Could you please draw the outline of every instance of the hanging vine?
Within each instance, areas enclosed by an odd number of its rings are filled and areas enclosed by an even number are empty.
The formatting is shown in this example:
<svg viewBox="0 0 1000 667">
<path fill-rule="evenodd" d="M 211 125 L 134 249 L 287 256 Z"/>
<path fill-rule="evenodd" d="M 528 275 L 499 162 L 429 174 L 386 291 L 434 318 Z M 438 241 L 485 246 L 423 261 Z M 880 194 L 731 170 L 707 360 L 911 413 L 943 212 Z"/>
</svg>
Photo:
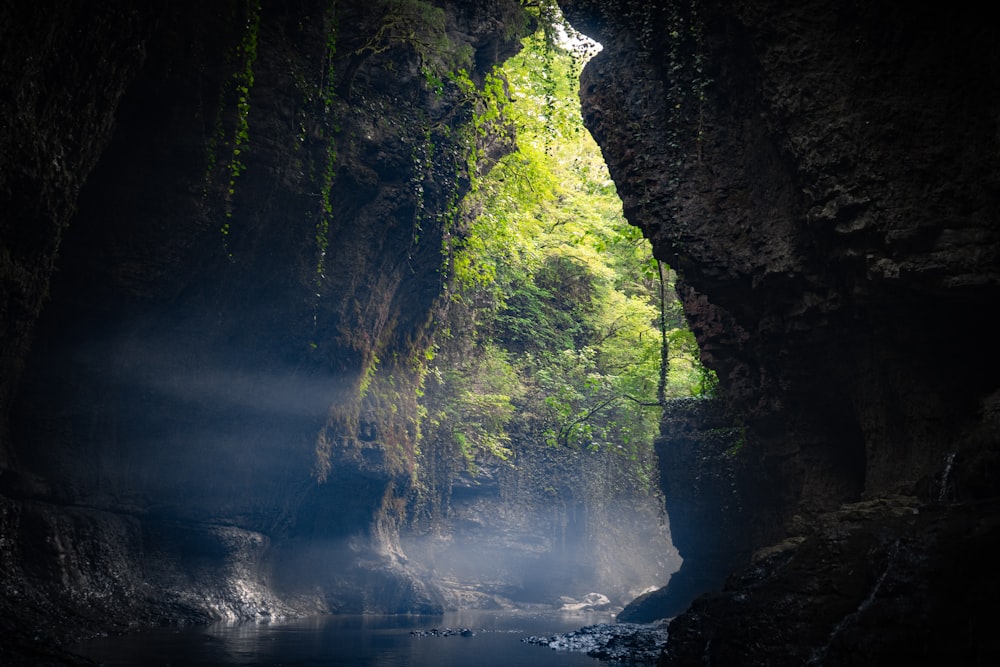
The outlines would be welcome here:
<svg viewBox="0 0 1000 667">
<path fill-rule="evenodd" d="M 250 139 L 249 117 L 251 106 L 251 95 L 255 80 L 254 69 L 258 51 L 261 5 L 260 0 L 250 0 L 243 6 L 242 19 L 242 37 L 226 62 L 235 70 L 219 91 L 219 101 L 211 137 L 207 141 L 207 153 L 205 179 L 205 198 L 219 166 L 219 153 L 226 145 L 230 146 L 228 159 L 225 163 L 226 182 L 222 196 L 224 212 L 224 219 L 220 229 L 223 245 L 227 258 L 233 259 L 229 241 L 237 181 L 246 169 L 244 154 Z M 223 114 L 228 98 L 235 102 L 236 119 L 231 134 L 228 138 Z"/>
<path fill-rule="evenodd" d="M 332 4 L 327 17 L 328 24 L 323 79 L 320 84 L 320 94 L 323 105 L 323 137 L 326 143 L 325 161 L 320 190 L 320 210 L 317 220 L 315 231 L 316 251 L 317 255 L 316 262 L 315 279 L 317 290 L 321 288 L 325 279 L 325 269 L 326 255 L 329 245 L 329 233 L 333 215 L 332 192 L 336 176 L 336 167 L 338 156 L 335 136 L 339 129 L 335 116 L 334 105 L 336 100 L 335 77 L 335 61 L 337 50 L 337 27 L 335 9 L 336 3 Z"/>
</svg>

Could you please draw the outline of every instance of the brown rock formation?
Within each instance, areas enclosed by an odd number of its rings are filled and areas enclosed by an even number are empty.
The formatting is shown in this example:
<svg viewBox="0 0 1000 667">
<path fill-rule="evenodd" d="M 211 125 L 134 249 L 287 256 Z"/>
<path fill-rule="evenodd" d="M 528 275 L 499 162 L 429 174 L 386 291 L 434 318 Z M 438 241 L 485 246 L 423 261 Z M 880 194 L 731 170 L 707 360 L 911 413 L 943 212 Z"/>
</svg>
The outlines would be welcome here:
<svg viewBox="0 0 1000 667">
<path fill-rule="evenodd" d="M 566 0 L 560 3 L 573 23 L 605 46 L 584 73 L 581 95 L 588 125 L 601 145 L 630 218 L 653 241 L 655 252 L 682 276 L 681 296 L 708 365 L 716 369 L 733 421 L 747 430 L 738 465 L 754 483 L 741 489 L 750 549 L 778 541 L 846 502 L 904 492 L 926 501 L 975 499 L 996 496 L 998 361 L 991 315 L 1000 299 L 1000 154 L 998 147 L 1000 55 L 995 34 L 972 9 L 878 3 L 805 2 L 655 3 Z M 702 634 L 671 654 L 679 664 L 717 657 L 724 664 L 781 664 L 768 649 L 747 647 L 738 662 L 732 654 L 710 654 L 705 629 L 713 626 L 720 634 L 749 582 L 734 583 L 743 589 L 712 610 L 697 609 Z M 948 646 L 979 660 L 988 641 L 967 610 L 954 624 L 975 638 L 948 637 Z M 914 622 L 913 633 L 925 632 L 955 609 L 945 605 Z M 750 627 L 762 633 L 783 623 L 762 604 Z M 954 559 L 928 539 L 926 558 L 956 566 Z M 797 596 L 806 579 L 793 577 L 781 589 Z M 983 540 L 959 530 L 951 536 L 977 546 Z M 688 538 L 675 525 L 673 535 L 682 555 Z M 974 588 L 980 567 L 962 584 Z M 865 595 L 855 594 L 849 606 L 860 607 Z"/>
</svg>

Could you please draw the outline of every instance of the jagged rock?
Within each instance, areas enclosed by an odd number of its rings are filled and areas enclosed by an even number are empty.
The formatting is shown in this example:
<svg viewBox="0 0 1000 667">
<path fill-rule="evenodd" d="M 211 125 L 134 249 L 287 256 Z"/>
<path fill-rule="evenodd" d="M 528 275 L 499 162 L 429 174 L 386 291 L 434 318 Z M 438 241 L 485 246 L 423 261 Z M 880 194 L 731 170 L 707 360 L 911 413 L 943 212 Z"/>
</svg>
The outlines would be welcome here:
<svg viewBox="0 0 1000 667">
<path fill-rule="evenodd" d="M 707 591 L 718 590 L 731 570 L 745 560 L 751 538 L 746 516 L 753 503 L 745 498 L 744 489 L 754 487 L 740 467 L 738 457 L 745 436 L 742 430 L 734 427 L 723 402 L 717 400 L 677 399 L 668 402 L 655 445 L 660 468 L 661 486 L 670 502 L 668 510 L 674 542 L 683 561 L 678 571 L 672 574 L 666 586 L 646 593 L 628 603 L 618 615 L 618 621 L 645 623 L 674 616 L 684 611 L 697 596 Z"/>
<path fill-rule="evenodd" d="M 641 664 L 654 663 L 659 659 L 667 639 L 667 628 L 665 624 L 647 624 L 619 623 L 617 624 L 598 624 L 584 627 L 579 630 L 545 637 L 530 636 L 521 640 L 526 643 L 549 647 L 554 650 L 583 652 L 592 657 L 603 660 L 631 664 Z"/>
<path fill-rule="evenodd" d="M 995 413 L 1000 357 L 986 315 L 1000 299 L 1000 154 L 996 129 L 1000 48 L 975 9 L 906 8 L 890 1 L 855 5 L 819 0 L 783 5 L 754 2 L 635 3 L 630 1 L 566 0 L 560 3 L 571 22 L 604 46 L 583 72 L 581 96 L 586 122 L 603 150 L 629 220 L 642 228 L 658 256 L 679 272 L 678 290 L 706 364 L 719 373 L 721 400 L 743 441 L 727 472 L 734 484 L 696 495 L 698 465 L 689 465 L 666 490 L 667 511 L 680 517 L 699 510 L 722 521 L 691 532 L 671 522 L 676 546 L 693 572 L 717 571 L 703 546 L 729 540 L 716 552 L 749 561 L 756 550 L 781 543 L 763 560 L 776 568 L 758 581 L 774 597 L 754 596 L 752 576 L 727 594 L 701 600 L 672 623 L 672 664 L 702 664 L 704 648 L 714 664 L 802 664 L 803 659 L 839 665 L 848 655 L 828 643 L 837 620 L 860 606 L 877 580 L 865 549 L 872 548 L 889 560 L 888 547 L 873 536 L 893 533 L 910 516 L 880 512 L 854 540 L 825 542 L 817 532 L 800 543 L 786 541 L 801 524 L 820 524 L 843 504 L 914 494 L 924 503 L 970 501 L 942 522 L 956 521 L 949 545 L 933 538 L 944 526 L 918 516 L 903 553 L 921 553 L 919 531 L 930 531 L 926 575 L 936 578 L 938 557 L 957 567 L 946 588 L 917 586 L 905 597 L 918 613 L 889 619 L 871 605 L 852 626 L 860 642 L 852 664 L 874 664 L 921 652 L 903 637 L 935 637 L 939 659 L 952 650 L 973 662 L 997 660 L 993 634 L 953 598 L 996 588 L 996 575 L 981 566 L 961 572 L 958 554 L 993 550 L 992 538 L 961 526 L 994 524 L 1000 430 Z M 831 590 L 865 577 L 833 606 L 803 602 L 816 587 Z M 813 579 L 782 579 L 780 563 L 811 567 Z M 810 548 L 821 543 L 846 550 L 835 557 Z M 907 563 L 919 573 L 921 556 Z"/>
<path fill-rule="evenodd" d="M 606 611 L 612 608 L 611 600 L 606 596 L 602 594 L 592 592 L 584 596 L 582 601 L 578 601 L 572 598 L 566 597 L 560 597 L 562 603 L 560 607 L 560 611 L 572 611 L 576 612 L 583 611 Z"/>
<path fill-rule="evenodd" d="M 395 604 L 435 605 L 434 592 L 420 586 L 399 548 L 395 517 L 413 460 L 406 443 L 414 406 L 403 401 L 407 354 L 420 347 L 441 282 L 442 215 L 456 196 L 453 162 L 423 166 L 423 120 L 462 119 L 423 85 L 418 59 L 405 49 L 365 50 L 365 39 L 377 31 L 376 3 L 336 2 L 345 33 L 331 43 L 326 2 L 263 3 L 258 34 L 252 3 L 153 2 L 113 9 L 45 1 L 6 3 L 0 11 L 0 210 L 0 285 L 0 420 L 2 641 L 27 653 L 42 619 L 42 635 L 95 622 L 80 600 L 95 604 L 106 623 L 128 623 L 140 607 L 158 618 L 189 619 L 231 608 L 238 614 L 275 613 L 282 600 L 257 587 L 227 587 L 221 600 L 192 599 L 188 573 L 256 560 L 254 544 L 325 540 L 319 553 L 288 550 L 309 562 L 332 553 L 356 573 L 389 573 L 360 591 L 349 579 L 328 578 L 318 599 L 302 581 L 285 582 L 296 608 L 380 609 L 379 591 Z M 692 494 L 679 478 L 667 485 L 670 512 L 720 518 L 721 524 L 674 534 L 696 592 L 720 540 L 724 559 L 744 558 L 749 568 L 671 623 L 670 655 L 676 664 L 700 663 L 706 652 L 736 664 L 867 661 L 998 662 L 994 616 L 969 610 L 994 608 L 999 436 L 1000 358 L 992 320 L 1000 295 L 999 43 L 977 7 L 829 1 L 645 3 L 628 0 L 561 0 L 568 17 L 605 47 L 585 71 L 582 94 L 586 120 L 602 148 L 627 214 L 679 274 L 678 289 L 706 363 L 719 374 L 721 401 L 742 442 L 728 468 L 718 453 L 680 468 L 712 483 Z M 482 68 L 516 48 L 516 31 L 492 19 L 517 12 L 518 2 L 445 3 L 455 37 L 467 41 Z M 129 537 L 179 525 L 190 539 L 160 545 L 158 595 L 137 604 L 107 577 L 128 579 L 150 546 Z M 356 400 L 378 357 L 382 361 L 364 402 Z M 916 515 L 893 500 L 899 494 L 919 497 Z M 234 88 L 234 61 L 256 75 Z M 433 137 L 436 156 L 448 151 L 445 132 Z M 107 557 L 122 565 L 108 574 L 94 563 Z M 485 151 L 502 154 L 505 139 L 498 135 Z"/>
<path fill-rule="evenodd" d="M 753 565 L 733 576 L 721 593 L 705 596 L 670 624 L 669 664 L 703 664 L 704 659 L 719 664 L 772 665 L 880 665 L 899 660 L 914 663 L 954 662 L 961 664 L 987 663 L 1000 647 L 987 629 L 995 626 L 999 614 L 990 600 L 999 592 L 989 555 L 1000 545 L 1000 525 L 995 518 L 984 518 L 983 507 L 920 505 L 909 497 L 854 504 L 818 517 L 808 533 L 758 553 Z"/>
</svg>

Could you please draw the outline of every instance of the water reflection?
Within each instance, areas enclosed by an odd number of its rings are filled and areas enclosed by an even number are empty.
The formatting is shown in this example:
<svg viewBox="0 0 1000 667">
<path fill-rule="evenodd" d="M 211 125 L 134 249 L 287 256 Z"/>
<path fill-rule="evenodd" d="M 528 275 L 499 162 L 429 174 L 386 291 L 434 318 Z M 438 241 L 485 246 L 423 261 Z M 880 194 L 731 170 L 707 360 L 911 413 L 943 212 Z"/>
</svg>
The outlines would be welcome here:
<svg viewBox="0 0 1000 667">
<path fill-rule="evenodd" d="M 436 616 L 323 616 L 270 624 L 218 624 L 202 628 L 164 629 L 134 635 L 99 639 L 76 647 L 76 651 L 106 665 L 265 665 L 391 667 L 433 666 L 437 667 L 580 666 L 598 667 L 601 663 L 583 654 L 556 651 L 523 643 L 524 637 L 570 631 L 586 625 L 610 621 L 612 615 L 599 613 L 573 614 L 488 611 L 463 611 Z M 423 636 L 419 634 L 436 628 L 470 628 L 475 636 Z"/>
</svg>

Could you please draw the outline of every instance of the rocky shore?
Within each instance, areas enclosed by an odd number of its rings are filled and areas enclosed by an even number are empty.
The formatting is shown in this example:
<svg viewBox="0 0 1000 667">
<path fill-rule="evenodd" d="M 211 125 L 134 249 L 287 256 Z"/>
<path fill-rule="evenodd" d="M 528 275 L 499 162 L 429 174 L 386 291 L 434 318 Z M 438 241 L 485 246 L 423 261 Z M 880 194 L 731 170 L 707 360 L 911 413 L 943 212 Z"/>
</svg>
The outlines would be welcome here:
<svg viewBox="0 0 1000 667">
<path fill-rule="evenodd" d="M 544 636 L 530 636 L 521 640 L 526 643 L 548 647 L 555 650 L 583 652 L 592 657 L 603 660 L 634 664 L 645 663 L 654 664 L 658 661 L 667 640 L 667 620 L 650 624 L 622 623 L 604 623 L 587 626 L 575 631 Z"/>
</svg>

